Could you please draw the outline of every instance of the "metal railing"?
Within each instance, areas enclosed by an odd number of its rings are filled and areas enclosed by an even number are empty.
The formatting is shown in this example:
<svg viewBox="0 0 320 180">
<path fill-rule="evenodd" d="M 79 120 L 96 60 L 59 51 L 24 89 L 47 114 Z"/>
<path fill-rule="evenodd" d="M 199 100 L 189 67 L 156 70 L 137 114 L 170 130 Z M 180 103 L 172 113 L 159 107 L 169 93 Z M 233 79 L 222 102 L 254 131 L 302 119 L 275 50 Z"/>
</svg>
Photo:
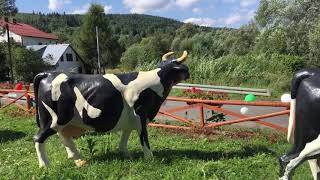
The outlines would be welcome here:
<svg viewBox="0 0 320 180">
<path fill-rule="evenodd" d="M 178 89 L 188 89 L 195 88 L 199 89 L 203 91 L 208 91 L 221 92 L 233 94 L 250 94 L 262 96 L 271 96 L 271 90 L 269 89 L 264 89 L 246 88 L 236 87 L 220 86 L 206 85 L 196 84 L 180 83 L 172 87 Z"/>
</svg>

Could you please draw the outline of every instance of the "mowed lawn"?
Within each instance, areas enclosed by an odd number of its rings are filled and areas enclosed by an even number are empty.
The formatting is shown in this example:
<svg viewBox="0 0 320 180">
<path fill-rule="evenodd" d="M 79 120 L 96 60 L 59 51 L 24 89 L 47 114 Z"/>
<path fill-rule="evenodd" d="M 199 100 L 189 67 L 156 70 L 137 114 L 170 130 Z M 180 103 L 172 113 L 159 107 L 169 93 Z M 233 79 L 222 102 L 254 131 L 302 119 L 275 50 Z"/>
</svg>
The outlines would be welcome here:
<svg viewBox="0 0 320 180">
<path fill-rule="evenodd" d="M 106 179 L 168 179 L 172 180 L 181 179 L 242 179 L 246 180 L 250 179 L 273 180 L 278 179 L 278 157 L 287 151 L 290 145 L 286 143 L 284 134 L 270 131 L 225 128 L 204 133 L 170 131 L 161 129 L 149 128 L 149 136 L 150 144 L 154 154 L 154 160 L 144 160 L 137 133 L 133 133 L 129 141 L 129 148 L 134 158 L 130 160 L 123 157 L 117 151 L 120 134 L 116 133 L 110 134 L 87 134 L 76 140 L 76 144 L 89 164 L 80 168 L 76 168 L 73 161 L 69 160 L 63 145 L 57 135 L 50 137 L 46 146 L 51 166 L 47 169 L 38 167 L 38 163 L 32 138 L 37 130 L 35 121 L 32 116 L 23 116 L 16 109 L 13 113 L 0 111 L 0 179 Z M 308 164 L 304 163 L 295 173 L 294 179 L 312 179 Z"/>
</svg>

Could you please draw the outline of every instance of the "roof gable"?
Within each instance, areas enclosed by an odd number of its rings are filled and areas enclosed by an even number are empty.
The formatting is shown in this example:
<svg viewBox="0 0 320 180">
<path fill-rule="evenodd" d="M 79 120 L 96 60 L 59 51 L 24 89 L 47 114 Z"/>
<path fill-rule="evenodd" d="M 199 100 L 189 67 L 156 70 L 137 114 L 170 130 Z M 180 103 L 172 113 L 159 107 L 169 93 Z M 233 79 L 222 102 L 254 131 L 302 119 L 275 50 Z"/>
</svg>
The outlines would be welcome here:
<svg viewBox="0 0 320 180">
<path fill-rule="evenodd" d="M 46 62 L 51 65 L 55 65 L 59 60 L 62 55 L 63 55 L 66 50 L 70 45 L 68 44 L 55 44 L 53 45 L 33 45 L 27 46 L 27 49 L 31 49 L 39 52 L 42 53 L 42 59 Z"/>
<path fill-rule="evenodd" d="M 0 26 L 3 27 L 5 27 L 7 23 L 9 27 L 9 31 L 10 31 L 18 35 L 28 37 L 34 37 L 47 39 L 58 40 L 58 37 L 52 34 L 47 33 L 42 31 L 27 24 L 21 23 L 16 23 L 6 22 L 2 19 L 0 19 Z"/>
</svg>

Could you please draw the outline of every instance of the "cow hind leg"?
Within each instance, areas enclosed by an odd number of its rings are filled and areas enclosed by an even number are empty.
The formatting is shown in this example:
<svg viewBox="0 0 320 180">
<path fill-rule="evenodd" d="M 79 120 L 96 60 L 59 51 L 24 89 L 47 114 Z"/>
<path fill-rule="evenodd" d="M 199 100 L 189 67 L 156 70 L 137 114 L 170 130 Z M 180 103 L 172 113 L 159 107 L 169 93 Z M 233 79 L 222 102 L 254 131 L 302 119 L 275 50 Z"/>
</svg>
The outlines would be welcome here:
<svg viewBox="0 0 320 180">
<path fill-rule="evenodd" d="M 305 147 L 301 152 L 298 157 L 295 158 L 291 160 L 290 161 L 286 166 L 284 176 L 280 179 L 287 180 L 285 179 L 290 179 L 293 172 L 296 167 L 297 167 L 306 160 L 311 159 L 316 156 L 320 154 L 320 134 L 317 139 L 316 139 L 311 142 L 307 143 Z"/>
<path fill-rule="evenodd" d="M 126 157 L 130 158 L 131 160 L 131 156 L 128 150 L 128 140 L 131 133 L 131 130 L 124 130 L 123 129 L 122 134 L 119 145 L 119 149 L 120 153 L 121 153 Z"/>
<path fill-rule="evenodd" d="M 76 146 L 74 142 L 72 137 L 67 135 L 68 134 L 63 133 L 63 131 L 60 131 L 59 134 L 60 138 L 61 138 L 64 145 L 66 149 L 68 156 L 69 159 L 73 159 L 77 167 L 80 167 L 88 163 L 87 162 L 87 161 L 81 159 L 81 155 Z"/>
<path fill-rule="evenodd" d="M 48 129 L 42 130 L 40 129 L 39 133 L 34 137 L 36 151 L 38 158 L 39 163 L 39 167 L 47 167 L 49 166 L 49 162 L 45 149 L 45 140 L 50 136 L 56 133 L 57 132 L 50 128 L 46 128 Z"/>
<path fill-rule="evenodd" d="M 309 165 L 313 176 L 314 180 L 319 180 L 320 178 L 320 170 L 319 163 L 319 159 L 310 159 L 312 160 L 308 160 Z"/>
</svg>

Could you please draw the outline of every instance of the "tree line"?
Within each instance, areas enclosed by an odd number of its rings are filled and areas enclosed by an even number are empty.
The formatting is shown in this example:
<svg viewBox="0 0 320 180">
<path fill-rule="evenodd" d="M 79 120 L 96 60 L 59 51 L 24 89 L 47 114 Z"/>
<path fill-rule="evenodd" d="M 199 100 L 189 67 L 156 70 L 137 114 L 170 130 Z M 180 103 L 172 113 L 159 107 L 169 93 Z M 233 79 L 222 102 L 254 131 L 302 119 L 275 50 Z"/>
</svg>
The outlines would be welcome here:
<svg viewBox="0 0 320 180">
<path fill-rule="evenodd" d="M 86 62 L 87 72 L 93 72 L 97 67 L 97 60 L 95 34 L 95 26 L 99 26 L 99 32 L 102 66 L 109 68 L 119 68 L 127 70 L 141 69 L 154 65 L 159 61 L 162 54 L 170 50 L 180 52 L 184 50 L 189 50 L 191 69 L 197 70 L 197 77 L 193 78 L 199 80 L 203 77 L 211 79 L 214 84 L 214 75 L 203 74 L 199 71 L 201 62 L 213 62 L 224 61 L 229 63 L 229 69 L 219 69 L 227 75 L 242 68 L 246 68 L 246 62 L 254 63 L 251 68 L 260 67 L 259 63 L 282 64 L 283 71 L 289 71 L 285 78 L 289 79 L 290 75 L 295 71 L 307 66 L 319 66 L 320 54 L 318 50 L 320 46 L 320 2 L 299 0 L 293 1 L 261 0 L 255 16 L 253 20 L 237 29 L 231 28 L 220 28 L 202 27 L 195 25 L 182 23 L 175 20 L 154 16 L 134 14 L 123 15 L 117 14 L 104 14 L 103 7 L 98 4 L 92 4 L 88 12 L 84 15 L 76 15 L 52 13 L 47 14 L 39 13 L 18 13 L 14 15 L 17 20 L 34 26 L 44 31 L 58 35 L 61 42 L 71 43 Z M 266 86 L 272 83 L 270 79 L 265 81 Z M 237 67 L 232 65 L 238 58 Z M 276 74 L 281 72 L 271 72 Z M 242 80 L 246 82 L 251 80 Z"/>
</svg>

